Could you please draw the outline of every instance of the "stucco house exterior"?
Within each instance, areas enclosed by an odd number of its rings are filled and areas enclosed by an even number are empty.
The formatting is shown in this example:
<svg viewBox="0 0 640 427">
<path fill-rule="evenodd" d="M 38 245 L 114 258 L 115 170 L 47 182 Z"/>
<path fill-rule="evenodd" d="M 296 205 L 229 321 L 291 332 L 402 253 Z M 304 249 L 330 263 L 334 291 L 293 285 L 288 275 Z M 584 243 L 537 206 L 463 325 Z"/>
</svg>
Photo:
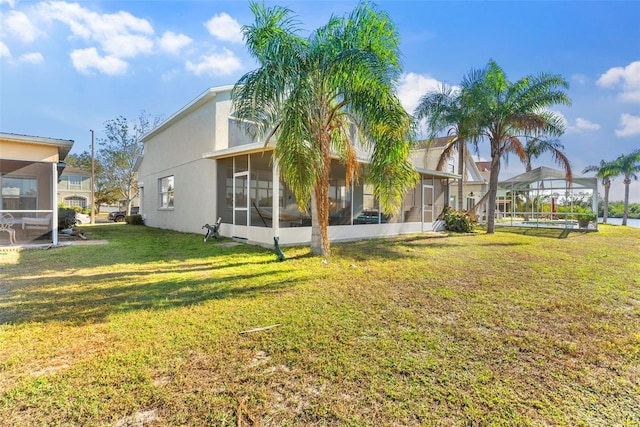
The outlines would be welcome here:
<svg viewBox="0 0 640 427">
<path fill-rule="evenodd" d="M 58 185 L 58 191 L 57 196 L 58 204 L 63 204 L 67 206 L 76 206 L 84 208 L 90 207 L 91 203 L 91 173 L 78 168 L 67 166 L 62 173 Z"/>
<path fill-rule="evenodd" d="M 273 145 L 249 138 L 232 115 L 231 86 L 209 88 L 142 138 L 144 153 L 137 165 L 141 212 L 148 226 L 200 233 L 204 224 L 212 224 L 220 217 L 222 221 L 220 231 L 222 235 L 257 244 L 272 245 L 274 237 L 278 237 L 281 245 L 305 244 L 311 241 L 310 212 L 301 213 L 294 195 L 279 178 L 278 167 L 272 158 Z M 331 166 L 329 238 L 333 241 L 358 239 L 430 231 L 440 226 L 438 218 L 449 198 L 451 181 L 460 177 L 450 171 L 437 171 L 417 153 L 413 160 L 420 177 L 419 184 L 405 196 L 399 215 L 385 216 L 379 210 L 371 188 L 361 182 L 346 183 L 344 166 L 336 159 Z M 367 164 L 367 153 L 360 151 L 358 156 L 360 163 Z"/>
<path fill-rule="evenodd" d="M 5 223 L 10 222 L 18 243 L 26 243 L 46 236 L 50 243 L 57 244 L 58 230 L 57 192 L 58 188 L 58 179 L 65 166 L 64 159 L 71 149 L 75 141 L 43 137 L 22 135 L 9 133 L 0 133 L 0 212 Z M 0 244 L 5 245 L 6 241 L 0 240 Z M 2 239 L 6 237 L 4 232 L 0 237 Z"/>
<path fill-rule="evenodd" d="M 447 161 L 444 171 L 453 174 L 458 174 L 457 178 L 450 180 L 450 188 L 448 205 L 457 209 L 458 205 L 458 186 L 462 185 L 463 189 L 463 209 L 468 210 L 474 206 L 488 190 L 488 175 L 486 176 L 480 171 L 469 150 L 466 150 L 464 154 L 464 177 L 459 176 L 458 155 L 457 150 L 454 149 Z M 429 170 L 436 169 L 440 158 L 450 138 L 451 137 L 440 137 L 433 140 L 418 141 L 416 148 L 412 153 L 412 160 L 413 164 Z"/>
</svg>

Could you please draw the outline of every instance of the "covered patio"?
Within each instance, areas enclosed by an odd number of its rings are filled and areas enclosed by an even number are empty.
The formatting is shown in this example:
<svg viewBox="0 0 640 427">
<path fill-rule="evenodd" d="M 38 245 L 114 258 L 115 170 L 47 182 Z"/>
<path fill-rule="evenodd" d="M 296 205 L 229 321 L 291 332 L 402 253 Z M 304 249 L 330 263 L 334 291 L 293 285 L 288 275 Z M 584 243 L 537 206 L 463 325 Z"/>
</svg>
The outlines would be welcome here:
<svg viewBox="0 0 640 427">
<path fill-rule="evenodd" d="M 571 181 L 566 180 L 565 172 L 547 167 L 539 167 L 523 174 L 513 177 L 498 184 L 498 188 L 506 193 L 508 210 L 501 212 L 501 216 L 497 218 L 495 224 L 501 226 L 510 226 L 548 228 L 556 228 L 597 231 L 597 215 L 598 203 L 597 178 L 574 176 Z"/>
<path fill-rule="evenodd" d="M 5 133 L 0 133 L 1 156 L 0 161 L 0 231 L 0 246 L 20 246 L 38 244 L 58 244 L 58 212 L 56 204 L 58 179 L 65 165 L 63 161 L 73 145 L 73 141 Z"/>
</svg>

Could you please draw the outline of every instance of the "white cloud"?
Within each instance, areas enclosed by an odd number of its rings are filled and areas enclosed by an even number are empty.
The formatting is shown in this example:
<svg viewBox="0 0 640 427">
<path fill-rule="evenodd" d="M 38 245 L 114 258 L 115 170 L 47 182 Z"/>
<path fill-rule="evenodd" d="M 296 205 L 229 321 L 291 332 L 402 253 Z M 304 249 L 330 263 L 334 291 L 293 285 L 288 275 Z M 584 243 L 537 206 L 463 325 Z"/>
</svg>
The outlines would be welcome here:
<svg viewBox="0 0 640 427">
<path fill-rule="evenodd" d="M 153 50 L 153 41 L 149 38 L 144 36 L 131 34 L 123 34 L 119 35 L 115 35 L 105 40 L 102 44 L 103 49 L 108 55 L 120 58 L 130 58 L 138 56 L 140 54 L 150 54 Z"/>
<path fill-rule="evenodd" d="M 4 4 L 5 3 L 9 5 L 12 9 L 15 5 L 15 0 L 0 0 L 0 4 Z"/>
<path fill-rule="evenodd" d="M 24 13 L 16 11 L 10 11 L 4 20 L 3 24 L 4 28 L 10 35 L 23 42 L 29 43 L 34 41 L 39 36 L 42 34 Z"/>
<path fill-rule="evenodd" d="M 9 48 L 1 41 L 0 42 L 0 58 L 4 57 L 9 58 L 13 57 L 12 56 Z"/>
<path fill-rule="evenodd" d="M 243 38 L 240 24 L 234 19 L 226 13 L 222 13 L 215 16 L 205 23 L 205 25 L 211 35 L 221 40 L 237 43 L 243 43 Z"/>
<path fill-rule="evenodd" d="M 116 57 L 112 56 L 101 57 L 98 53 L 96 47 L 74 50 L 70 55 L 74 66 L 77 70 L 83 73 L 88 74 L 94 69 L 102 73 L 109 75 L 120 75 L 126 73 L 128 65 L 126 62 Z"/>
<path fill-rule="evenodd" d="M 566 133 L 580 133 L 584 131 L 591 131 L 600 130 L 601 126 L 586 119 L 580 117 L 576 118 L 574 123 L 571 123 L 561 112 L 556 111 L 548 110 L 559 117 L 564 124 L 566 129 Z"/>
<path fill-rule="evenodd" d="M 176 34 L 171 31 L 166 31 L 160 39 L 159 43 L 162 49 L 170 53 L 177 53 L 184 47 L 188 45 L 192 42 L 192 39 L 187 36 L 183 34 Z"/>
<path fill-rule="evenodd" d="M 589 120 L 578 117 L 577 119 L 576 117 L 575 128 L 578 130 L 587 130 L 589 131 L 594 130 L 598 130 L 602 127 L 600 125 L 589 121 Z"/>
<path fill-rule="evenodd" d="M 241 65 L 240 61 L 233 52 L 225 48 L 221 54 L 215 53 L 207 56 L 203 54 L 199 63 L 193 63 L 187 60 L 186 67 L 187 70 L 198 76 L 203 74 L 207 74 L 211 76 L 224 75 L 228 75 L 232 74 L 240 69 Z"/>
<path fill-rule="evenodd" d="M 161 77 L 164 82 L 168 82 L 172 80 L 177 76 L 178 76 L 180 72 L 176 69 L 174 69 L 162 74 Z"/>
<path fill-rule="evenodd" d="M 44 19 L 57 21 L 66 24 L 75 37 L 97 43 L 107 55 L 103 58 L 123 58 L 134 57 L 140 54 L 146 54 L 151 52 L 153 48 L 153 41 L 149 36 L 154 34 L 153 28 L 147 20 L 136 17 L 127 12 L 121 11 L 111 14 L 99 14 L 83 7 L 79 4 L 55 1 L 39 4 L 39 11 Z"/>
<path fill-rule="evenodd" d="M 430 91 L 438 91 L 443 87 L 443 83 L 431 77 L 424 75 L 414 73 L 410 73 L 402 76 L 397 92 L 399 98 L 406 111 L 412 114 L 419 103 L 420 98 L 426 93 Z"/>
<path fill-rule="evenodd" d="M 640 116 L 634 116 L 630 114 L 622 114 L 620 118 L 620 123 L 621 129 L 616 129 L 615 132 L 616 136 L 623 137 L 629 136 L 640 135 Z"/>
<path fill-rule="evenodd" d="M 18 59 L 22 62 L 25 62 L 33 64 L 40 64 L 44 62 L 44 58 L 41 53 L 35 52 L 33 53 L 29 53 L 21 55 Z"/>
<path fill-rule="evenodd" d="M 640 61 L 635 61 L 624 67 L 615 67 L 608 70 L 608 71 L 601 75 L 597 82 L 600 87 L 611 88 L 621 87 L 621 93 L 619 94 L 619 98 L 624 101 L 635 102 L 640 102 Z"/>
<path fill-rule="evenodd" d="M 588 78 L 583 74 L 575 74 L 571 76 L 571 79 L 581 85 L 583 85 L 587 83 L 588 82 Z"/>
</svg>

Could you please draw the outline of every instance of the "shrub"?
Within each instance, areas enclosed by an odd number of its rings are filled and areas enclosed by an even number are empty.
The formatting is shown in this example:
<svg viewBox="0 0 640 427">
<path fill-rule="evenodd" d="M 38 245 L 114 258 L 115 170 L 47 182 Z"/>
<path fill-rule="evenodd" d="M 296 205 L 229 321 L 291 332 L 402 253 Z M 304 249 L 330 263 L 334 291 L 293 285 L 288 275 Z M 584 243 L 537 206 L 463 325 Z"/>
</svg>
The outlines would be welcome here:
<svg viewBox="0 0 640 427">
<path fill-rule="evenodd" d="M 466 211 L 459 211 L 447 205 L 444 212 L 443 218 L 445 222 L 445 228 L 449 231 L 456 232 L 469 233 L 473 232 L 475 227 L 477 224 L 477 217 L 472 215 Z"/>
<path fill-rule="evenodd" d="M 140 214 L 135 214 L 131 215 L 125 216 L 125 221 L 127 224 L 136 225 L 144 225 L 144 220 Z"/>
<path fill-rule="evenodd" d="M 75 220 L 76 211 L 71 208 L 62 207 L 58 207 L 58 229 L 60 230 L 70 228 L 76 223 L 76 218 Z"/>
</svg>

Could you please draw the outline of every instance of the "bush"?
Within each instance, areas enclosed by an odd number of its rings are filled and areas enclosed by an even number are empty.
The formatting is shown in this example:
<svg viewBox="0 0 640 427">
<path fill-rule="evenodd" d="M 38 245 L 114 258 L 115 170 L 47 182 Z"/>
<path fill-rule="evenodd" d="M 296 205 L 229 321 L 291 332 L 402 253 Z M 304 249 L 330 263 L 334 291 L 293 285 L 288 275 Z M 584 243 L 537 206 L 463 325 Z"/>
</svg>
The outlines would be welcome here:
<svg viewBox="0 0 640 427">
<path fill-rule="evenodd" d="M 445 222 L 445 228 L 449 231 L 456 232 L 469 233 L 473 232 L 475 227 L 477 224 L 477 217 L 473 216 L 466 211 L 458 211 L 447 205 L 444 212 L 443 218 Z"/>
<path fill-rule="evenodd" d="M 60 230 L 70 228 L 76 223 L 76 217 L 75 219 L 76 211 L 71 208 L 62 207 L 58 207 L 58 229 Z"/>
<path fill-rule="evenodd" d="M 125 216 L 125 221 L 127 224 L 136 225 L 144 225 L 144 220 L 140 214 L 132 214 L 134 215 Z"/>
</svg>

